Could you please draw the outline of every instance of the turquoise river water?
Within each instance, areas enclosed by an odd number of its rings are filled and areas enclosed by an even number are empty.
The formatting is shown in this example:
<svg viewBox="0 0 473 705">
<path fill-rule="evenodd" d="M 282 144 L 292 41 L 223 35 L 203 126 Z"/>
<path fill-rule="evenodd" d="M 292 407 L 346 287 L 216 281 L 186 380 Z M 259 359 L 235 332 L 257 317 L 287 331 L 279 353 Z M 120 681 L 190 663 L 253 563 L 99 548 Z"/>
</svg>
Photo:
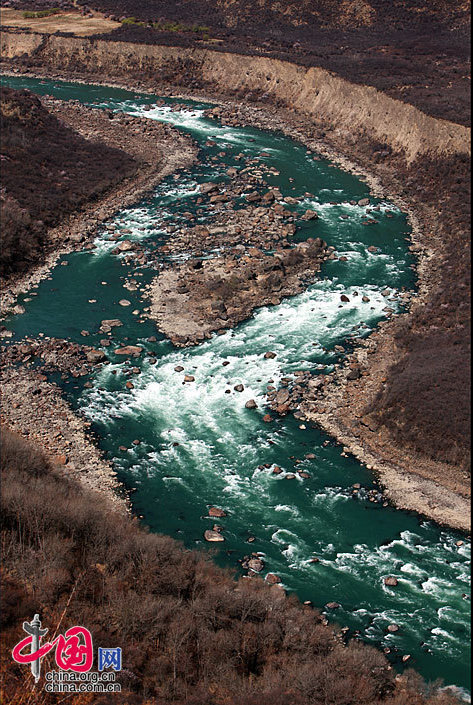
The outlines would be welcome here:
<svg viewBox="0 0 473 705">
<path fill-rule="evenodd" d="M 367 491 L 377 487 L 375 477 L 356 460 L 341 455 L 342 448 L 315 428 L 301 428 L 301 423 L 291 417 L 264 424 L 263 396 L 269 380 L 277 381 L 299 369 L 315 371 L 338 360 L 334 345 L 349 345 L 352 335 L 367 335 L 383 317 L 387 302 L 380 292 L 390 288 L 389 307 L 399 309 L 398 291 L 414 288 L 413 261 L 407 248 L 409 231 L 405 216 L 391 204 L 378 200 L 377 226 L 362 227 L 365 208 L 349 203 L 370 195 L 365 184 L 322 159 L 315 160 L 305 147 L 280 134 L 248 128 L 228 128 L 203 116 L 206 104 L 185 101 L 185 109 L 172 112 L 173 99 L 154 107 L 156 97 L 108 87 L 13 77 L 2 78 L 10 86 L 169 123 L 192 136 L 200 146 L 199 163 L 162 182 L 148 198 L 116 214 L 111 222 L 149 249 L 165 241 L 164 223 L 186 224 L 184 213 L 197 211 L 198 183 L 214 180 L 225 181 L 228 166 L 242 166 L 236 155 L 259 159 L 262 170 L 274 168 L 265 179 L 288 197 L 314 193 L 293 209 L 298 214 L 312 207 L 321 215 L 316 222 L 302 223 L 296 238 L 321 236 L 348 260 L 324 263 L 319 281 L 303 293 L 276 306 L 259 309 L 249 321 L 192 349 L 175 349 L 141 313 L 146 304 L 139 293 L 156 272 L 124 263 L 122 256 L 111 254 L 115 246 L 104 227 L 98 230 L 95 249 L 64 256 L 48 277 L 19 300 L 27 312 L 7 321 L 16 341 L 24 336 L 56 336 L 100 347 L 99 321 L 118 317 L 124 325 L 113 330 L 113 342 L 137 343 L 155 354 L 158 362 L 132 361 L 142 372 L 133 376 L 134 389 L 125 388 L 127 365 L 105 347 L 111 363 L 91 378 L 92 388 L 84 388 L 83 381 L 62 382 L 71 404 L 92 421 L 103 449 L 131 494 L 133 509 L 151 529 L 180 539 L 187 547 L 207 549 L 202 533 L 212 524 L 205 516 L 210 505 L 222 507 L 229 515 L 220 521 L 226 541 L 215 550 L 215 560 L 241 574 L 238 559 L 254 550 L 264 554 L 265 570 L 280 575 L 285 588 L 322 609 L 328 601 L 339 601 L 341 608 L 326 615 L 378 647 L 391 649 L 390 657 L 400 669 L 402 654 L 412 654 L 409 663 L 430 680 L 437 679 L 469 689 L 469 541 L 459 533 L 442 529 L 416 515 L 368 501 Z M 295 468 L 309 472 L 311 479 L 284 479 Z M 396 588 L 385 587 L 383 577 L 394 575 L 400 580 Z M 138 290 L 130 291 L 122 285 L 133 277 Z M 254 397 L 259 409 L 247 410 L 244 403 Z M 182 384 L 185 372 L 195 376 L 194 384 Z M 396 634 L 386 632 L 390 622 L 402 626 Z M 267 349 L 278 353 L 275 359 L 262 358 Z M 117 302 L 125 297 L 133 304 L 125 309 Z M 355 498 L 351 487 L 358 482 L 363 487 Z M 275 463 L 284 469 L 282 475 L 271 474 Z M 246 386 L 243 394 L 232 390 L 239 382 Z M 204 203 L 198 222 L 207 222 Z M 347 294 L 351 302 L 340 304 L 340 294 Z M 156 334 L 157 343 L 146 340 Z M 360 301 L 365 293 L 371 302 Z M 173 370 L 182 364 L 184 373 Z"/>
</svg>

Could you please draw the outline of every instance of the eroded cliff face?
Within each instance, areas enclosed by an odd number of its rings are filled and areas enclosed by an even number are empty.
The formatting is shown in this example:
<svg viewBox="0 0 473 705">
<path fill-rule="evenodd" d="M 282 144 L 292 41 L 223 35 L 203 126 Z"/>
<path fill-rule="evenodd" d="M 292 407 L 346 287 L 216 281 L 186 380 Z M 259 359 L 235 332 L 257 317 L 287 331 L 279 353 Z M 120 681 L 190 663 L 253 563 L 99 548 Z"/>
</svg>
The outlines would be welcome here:
<svg viewBox="0 0 473 705">
<path fill-rule="evenodd" d="M 302 67 L 280 60 L 200 49 L 145 45 L 80 38 L 25 34 L 3 31 L 1 41 L 1 54 L 3 59 L 27 58 L 29 65 L 54 70 L 77 71 L 85 75 L 102 75 L 111 80 L 124 78 L 156 81 L 156 86 L 166 82 L 228 95 L 246 96 L 251 93 L 279 106 L 291 109 L 318 124 L 330 126 L 349 142 L 362 135 L 397 152 L 403 151 L 409 163 L 424 154 L 436 155 L 462 153 L 470 153 L 470 130 L 460 125 L 428 116 L 412 106 L 393 99 L 372 87 L 353 84 L 323 69 Z"/>
</svg>

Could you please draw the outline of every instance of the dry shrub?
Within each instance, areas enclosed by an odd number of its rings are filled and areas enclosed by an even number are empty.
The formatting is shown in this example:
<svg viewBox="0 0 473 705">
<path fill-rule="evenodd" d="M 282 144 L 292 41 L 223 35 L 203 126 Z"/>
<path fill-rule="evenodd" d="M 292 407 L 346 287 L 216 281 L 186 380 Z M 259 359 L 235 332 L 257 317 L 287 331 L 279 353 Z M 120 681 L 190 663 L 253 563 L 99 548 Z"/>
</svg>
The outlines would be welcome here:
<svg viewBox="0 0 473 705">
<path fill-rule="evenodd" d="M 133 158 L 124 152 L 101 143 L 86 140 L 47 111 L 37 97 L 27 91 L 17 91 L 3 86 L 0 97 L 0 112 L 2 140 L 2 193 L 1 202 L 2 246 L 0 254 L 0 275 L 5 276 L 25 270 L 41 258 L 48 227 L 54 226 L 66 215 L 81 208 L 89 201 L 95 199 L 122 180 L 136 171 L 137 165 Z"/>
<path fill-rule="evenodd" d="M 61 630 L 81 623 L 93 632 L 95 644 L 112 644 L 123 648 L 122 703 L 145 703 L 149 697 L 173 705 L 283 705 L 316 705 L 331 702 L 341 705 L 375 705 L 395 702 L 396 682 L 384 656 L 373 648 L 355 642 L 345 648 L 331 628 L 323 625 L 316 611 L 303 609 L 294 597 L 281 600 L 259 579 L 235 581 L 230 574 L 213 565 L 205 554 L 186 550 L 173 539 L 148 533 L 129 517 L 118 514 L 100 498 L 53 470 L 39 450 L 4 428 L 2 463 L 3 630 L 5 647 L 2 658 L 3 700 L 6 704 L 28 703 L 24 669 L 11 662 L 8 650 L 21 638 L 21 622 L 38 612 L 53 631 L 65 609 Z M 428 704 L 416 683 L 412 703 Z M 117 702 L 116 695 L 92 701 L 98 703 Z M 56 702 L 53 696 L 44 695 L 40 705 Z"/>
<path fill-rule="evenodd" d="M 372 401 L 367 410 L 389 429 L 396 443 L 427 457 L 449 463 L 470 471 L 470 349 L 471 315 L 469 294 L 471 286 L 470 256 L 471 246 L 469 229 L 470 211 L 470 165 L 467 156 L 457 155 L 453 158 L 420 159 L 407 169 L 400 164 L 400 174 L 405 180 L 407 191 L 417 189 L 422 195 L 420 208 L 432 208 L 441 213 L 439 228 L 435 235 L 441 242 L 440 252 L 429 265 L 430 281 L 435 282 L 429 301 L 409 316 L 406 323 L 398 323 L 396 342 L 400 349 L 399 361 L 389 372 L 385 389 Z"/>
</svg>

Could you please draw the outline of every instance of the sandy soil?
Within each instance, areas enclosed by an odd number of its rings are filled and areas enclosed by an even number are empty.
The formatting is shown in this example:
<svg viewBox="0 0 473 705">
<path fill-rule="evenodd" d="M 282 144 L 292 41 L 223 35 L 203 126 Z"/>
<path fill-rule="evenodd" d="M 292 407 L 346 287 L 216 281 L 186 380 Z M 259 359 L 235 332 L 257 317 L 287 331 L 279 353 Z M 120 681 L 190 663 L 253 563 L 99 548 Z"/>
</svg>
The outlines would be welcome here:
<svg viewBox="0 0 473 705">
<path fill-rule="evenodd" d="M 88 36 L 103 32 L 109 32 L 121 26 L 121 24 L 105 18 L 101 14 L 97 13 L 92 17 L 86 17 L 74 12 L 66 12 L 42 18 L 23 18 L 23 11 L 5 8 L 0 10 L 0 26 L 16 27 L 45 33 L 52 34 L 58 31 L 72 33 L 77 36 Z"/>
</svg>

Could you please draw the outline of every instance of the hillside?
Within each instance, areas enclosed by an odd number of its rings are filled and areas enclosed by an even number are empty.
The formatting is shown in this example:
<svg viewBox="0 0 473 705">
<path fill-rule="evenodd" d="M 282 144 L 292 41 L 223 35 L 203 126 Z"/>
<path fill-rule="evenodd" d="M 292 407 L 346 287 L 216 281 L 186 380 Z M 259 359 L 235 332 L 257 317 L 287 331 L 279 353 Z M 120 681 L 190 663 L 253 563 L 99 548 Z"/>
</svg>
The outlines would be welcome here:
<svg viewBox="0 0 473 705">
<path fill-rule="evenodd" d="M 82 27 L 77 21 L 78 13 L 57 15 L 62 33 L 91 34 L 93 22 L 111 25 L 109 29 L 96 30 L 96 35 L 115 41 L 200 47 L 283 59 L 307 66 L 317 66 L 333 71 L 352 82 L 374 86 L 391 96 L 412 104 L 431 115 L 463 124 L 470 123 L 470 4 L 463 0 L 408 0 L 394 3 L 388 0 L 305 0 L 301 2 L 262 0 L 181 0 L 171 3 L 161 0 L 77 0 L 83 14 Z M 63 12 L 73 8 L 68 0 L 58 3 L 53 0 L 4 0 L 1 7 L 36 10 L 61 7 Z M 38 19 L 31 20 L 31 29 L 41 31 Z M 44 31 L 55 31 L 46 29 L 52 18 L 45 18 Z M 122 21 L 118 29 L 110 20 Z"/>
<path fill-rule="evenodd" d="M 2 171 L 1 215 L 2 223 L 2 248 L 0 258 L 0 273 L 4 276 L 27 269 L 41 258 L 48 229 L 55 225 L 66 215 L 81 208 L 136 171 L 137 163 L 129 154 L 101 143 L 88 141 L 49 112 L 37 97 L 26 91 L 17 91 L 2 87 L 0 104 L 2 141 L 1 149 Z"/>
<path fill-rule="evenodd" d="M 141 20 L 156 20 L 160 18 L 185 22 L 206 22 L 216 29 L 222 27 L 235 28 L 239 31 L 256 23 L 266 26 L 266 34 L 271 34 L 278 28 L 289 30 L 293 28 L 308 30 L 318 27 L 340 28 L 344 27 L 351 29 L 362 27 L 379 26 L 382 22 L 396 29 L 407 29 L 421 26 L 426 22 L 437 24 L 448 22 L 455 26 L 460 26 L 468 20 L 469 3 L 456 0 L 437 0 L 430 2 L 423 0 L 410 0 L 400 3 L 394 3 L 387 0 L 343 0 L 339 3 L 332 0 L 303 0 L 299 2 L 288 0 L 259 0 L 256 8 L 254 0 L 213 0 L 209 3 L 198 0 L 179 0 L 171 5 L 165 0 L 97 0 L 88 4 L 83 0 L 80 4 L 94 6 L 117 16 L 131 14 Z"/>
<path fill-rule="evenodd" d="M 302 2 L 259 0 L 258 4 L 251 0 L 181 0 L 173 4 L 162 0 L 92 0 L 80 0 L 80 4 L 105 13 L 114 19 L 134 18 L 145 23 L 159 23 L 153 29 L 125 24 L 109 36 L 116 39 L 140 42 L 160 43 L 168 41 L 199 44 L 207 35 L 213 46 L 251 54 L 263 54 L 333 70 L 348 80 L 374 86 L 392 96 L 413 104 L 430 114 L 465 124 L 469 124 L 469 3 L 457 0 L 429 2 L 418 0 L 394 3 L 388 0 L 306 0 Z M 209 27 L 207 32 L 193 33 L 197 27 Z"/>
<path fill-rule="evenodd" d="M 123 689 L 121 695 L 92 695 L 94 705 L 109 703 L 150 704 L 158 701 L 170 705 L 321 705 L 327 702 L 348 705 L 453 705 L 458 701 L 447 694 L 423 695 L 428 690 L 414 673 L 397 677 L 383 654 L 354 640 L 346 645 L 315 611 L 301 605 L 295 598 L 285 599 L 279 586 L 270 586 L 257 577 L 234 582 L 231 575 L 213 565 L 205 555 L 185 550 L 175 540 L 141 530 L 134 520 L 118 513 L 54 469 L 40 450 L 3 428 L 2 479 L 2 544 L 3 548 L 2 633 L 5 647 L 0 663 L 2 702 L 8 705 L 27 702 L 32 689 L 28 678 L 24 678 L 25 666 L 12 665 L 9 650 L 16 642 L 26 615 L 41 613 L 44 624 L 62 624 L 62 631 L 75 624 L 86 625 L 100 643 L 123 647 L 123 671 L 117 675 Z M 42 692 L 41 703 L 47 705 L 62 699 Z M 90 705 L 90 696 L 74 696 L 75 704 Z"/>
</svg>

